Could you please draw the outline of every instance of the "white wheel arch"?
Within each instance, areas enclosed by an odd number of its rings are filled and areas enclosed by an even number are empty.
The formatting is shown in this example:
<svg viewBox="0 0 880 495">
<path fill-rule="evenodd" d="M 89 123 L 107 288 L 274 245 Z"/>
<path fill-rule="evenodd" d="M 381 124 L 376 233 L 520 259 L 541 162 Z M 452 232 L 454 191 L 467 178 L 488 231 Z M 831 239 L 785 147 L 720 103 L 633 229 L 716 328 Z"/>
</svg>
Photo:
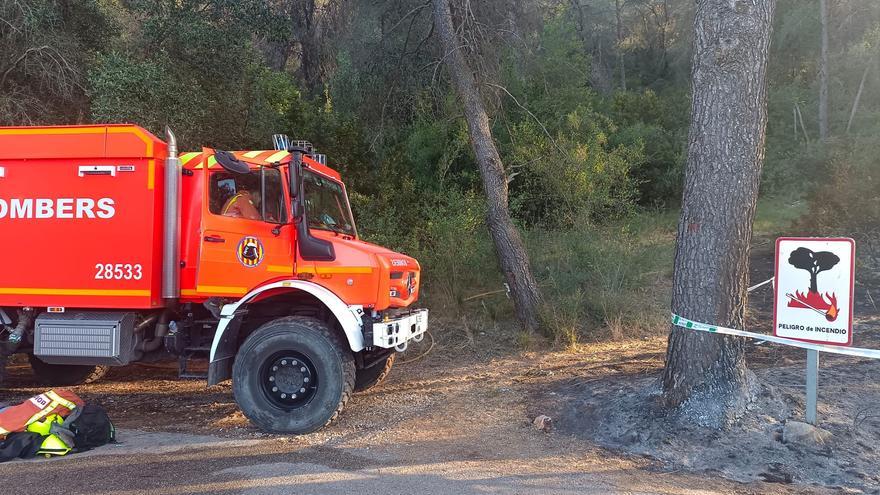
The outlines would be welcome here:
<svg viewBox="0 0 880 495">
<path fill-rule="evenodd" d="M 247 304 L 257 296 L 267 291 L 277 289 L 287 289 L 291 291 L 301 291 L 312 295 L 324 304 L 336 318 L 347 338 L 350 347 L 353 352 L 361 351 L 364 347 L 361 316 L 363 312 L 362 306 L 350 306 L 343 302 L 336 294 L 322 286 L 309 281 L 290 279 L 275 282 L 261 286 L 253 290 L 234 303 L 224 305 L 221 309 L 221 317 L 211 346 L 210 363 L 214 363 L 217 350 L 227 328 L 236 316 L 236 311 L 242 306 Z"/>
</svg>

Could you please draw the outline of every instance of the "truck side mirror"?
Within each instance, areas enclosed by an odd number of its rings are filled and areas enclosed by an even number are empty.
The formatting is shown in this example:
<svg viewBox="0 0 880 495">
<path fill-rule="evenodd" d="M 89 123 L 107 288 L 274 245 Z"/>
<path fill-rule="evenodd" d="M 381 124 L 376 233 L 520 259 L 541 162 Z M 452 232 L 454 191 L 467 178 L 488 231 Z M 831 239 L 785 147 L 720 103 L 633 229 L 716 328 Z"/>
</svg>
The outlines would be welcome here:
<svg viewBox="0 0 880 495">
<path fill-rule="evenodd" d="M 214 155 L 217 161 L 226 171 L 237 174 L 246 174 L 250 173 L 250 168 L 248 164 L 235 157 L 232 153 L 221 150 L 216 150 Z"/>
<path fill-rule="evenodd" d="M 306 150 L 292 146 L 289 150 L 292 156 L 289 166 L 289 174 L 291 201 L 291 210 L 297 230 L 296 241 L 299 249 L 299 253 L 303 260 L 310 261 L 335 261 L 335 249 L 331 242 L 312 236 L 310 232 L 304 204 L 305 201 L 303 187 L 302 155 Z"/>
</svg>

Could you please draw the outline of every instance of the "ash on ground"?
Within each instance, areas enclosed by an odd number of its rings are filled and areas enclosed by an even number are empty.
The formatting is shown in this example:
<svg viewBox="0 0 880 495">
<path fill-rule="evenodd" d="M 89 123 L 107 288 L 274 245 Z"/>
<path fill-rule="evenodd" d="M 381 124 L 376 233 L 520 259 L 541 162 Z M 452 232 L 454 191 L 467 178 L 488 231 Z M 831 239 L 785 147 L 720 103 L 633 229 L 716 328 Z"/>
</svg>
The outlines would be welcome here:
<svg viewBox="0 0 880 495">
<path fill-rule="evenodd" d="M 553 416 L 559 433 L 587 439 L 609 449 L 656 459 L 667 469 L 715 473 L 740 482 L 762 481 L 839 488 L 852 493 L 880 493 L 880 361 L 822 354 L 819 382 L 819 429 L 804 424 L 805 371 L 799 355 L 806 352 L 798 349 L 776 349 L 753 345 L 750 353 L 756 363 L 754 391 L 738 417 L 729 425 L 720 429 L 706 426 L 661 408 L 659 400 L 659 375 L 613 379 L 579 380 L 561 384 L 547 399 L 553 403 Z M 865 321 L 856 326 L 863 337 L 880 335 L 880 321 Z M 787 365 L 770 367 L 766 361 L 770 357 Z"/>
</svg>

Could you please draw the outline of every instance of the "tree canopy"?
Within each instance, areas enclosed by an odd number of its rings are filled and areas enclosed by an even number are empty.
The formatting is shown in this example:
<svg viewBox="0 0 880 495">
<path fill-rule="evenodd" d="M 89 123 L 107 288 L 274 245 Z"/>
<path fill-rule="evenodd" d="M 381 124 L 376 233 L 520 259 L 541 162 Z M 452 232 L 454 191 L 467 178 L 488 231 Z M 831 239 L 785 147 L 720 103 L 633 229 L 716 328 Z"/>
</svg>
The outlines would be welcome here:
<svg viewBox="0 0 880 495">
<path fill-rule="evenodd" d="M 11 0 L 0 3 L 0 125 L 135 122 L 158 134 L 166 124 L 174 129 L 184 150 L 210 146 L 232 149 L 270 148 L 273 132 L 312 141 L 346 177 L 361 232 L 369 239 L 426 259 L 429 280 L 444 280 L 441 292 L 453 301 L 462 299 L 461 286 L 497 288 L 503 277 L 466 267 L 486 266 L 484 204 L 477 164 L 438 40 L 429 2 L 422 0 L 78 0 Z M 681 197 L 689 121 L 694 8 L 691 0 L 474 0 L 463 17 L 468 61 L 477 75 L 492 132 L 505 167 L 512 218 L 520 227 L 548 232 L 600 227 L 640 212 L 677 207 Z M 770 48 L 766 163 L 761 185 L 762 194 L 816 194 L 811 216 L 837 229 L 858 215 L 827 191 L 850 188 L 868 193 L 877 188 L 874 179 L 848 180 L 874 162 L 864 151 L 876 145 L 880 89 L 875 53 L 880 36 L 880 5 L 870 0 L 828 0 L 829 100 L 829 141 L 817 144 L 821 21 L 818 1 L 779 0 Z M 466 251 L 460 266 L 448 262 L 450 251 Z M 856 167 L 851 175 L 828 172 L 846 166 Z M 538 266 L 539 278 L 558 269 Z"/>
</svg>

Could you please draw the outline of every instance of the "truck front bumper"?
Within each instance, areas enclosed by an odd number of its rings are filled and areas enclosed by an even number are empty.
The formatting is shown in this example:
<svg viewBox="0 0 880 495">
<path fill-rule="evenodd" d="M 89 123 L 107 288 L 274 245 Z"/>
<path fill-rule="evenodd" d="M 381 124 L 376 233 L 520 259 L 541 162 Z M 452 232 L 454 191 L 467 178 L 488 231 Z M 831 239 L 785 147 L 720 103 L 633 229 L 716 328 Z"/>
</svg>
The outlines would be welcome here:
<svg viewBox="0 0 880 495">
<path fill-rule="evenodd" d="M 366 334 L 372 333 L 372 340 L 366 338 L 365 344 L 387 349 L 394 348 L 399 351 L 405 350 L 411 340 L 418 342 L 422 340 L 427 329 L 428 309 L 417 309 L 398 315 L 394 318 L 372 323 L 372 331 Z"/>
</svg>

